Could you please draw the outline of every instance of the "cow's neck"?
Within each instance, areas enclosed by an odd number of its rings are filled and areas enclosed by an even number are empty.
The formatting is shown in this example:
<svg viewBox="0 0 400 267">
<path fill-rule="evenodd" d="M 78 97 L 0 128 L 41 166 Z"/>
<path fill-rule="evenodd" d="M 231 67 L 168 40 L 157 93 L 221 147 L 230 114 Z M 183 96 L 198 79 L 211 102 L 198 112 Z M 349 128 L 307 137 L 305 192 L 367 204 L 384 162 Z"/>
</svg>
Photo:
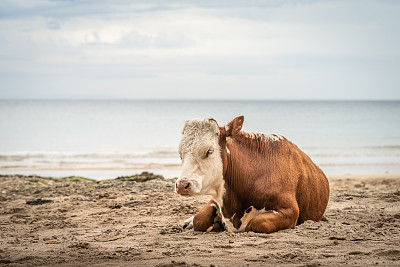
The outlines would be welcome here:
<svg viewBox="0 0 400 267">
<path fill-rule="evenodd" d="M 252 192 L 251 191 L 250 184 L 246 178 L 246 173 L 248 176 L 249 170 L 246 170 L 252 159 L 248 158 L 245 152 L 246 148 L 230 139 L 226 146 L 226 169 L 224 173 L 224 181 L 223 210 L 224 216 L 230 218 L 235 215 L 236 212 L 240 210 L 240 213 L 249 207 L 248 204 L 250 205 L 249 198 Z M 237 216 L 241 214 L 236 214 Z"/>
<path fill-rule="evenodd" d="M 221 203 L 221 207 L 225 216 L 229 217 L 233 215 L 231 213 L 232 207 L 236 205 L 237 200 L 237 196 L 236 191 L 238 190 L 236 181 L 238 179 L 235 176 L 236 169 L 233 168 L 233 159 L 235 151 L 230 151 L 235 148 L 228 144 L 225 145 L 225 150 L 223 151 L 224 171 L 224 186 L 223 190 L 224 190 L 222 197 Z"/>
</svg>

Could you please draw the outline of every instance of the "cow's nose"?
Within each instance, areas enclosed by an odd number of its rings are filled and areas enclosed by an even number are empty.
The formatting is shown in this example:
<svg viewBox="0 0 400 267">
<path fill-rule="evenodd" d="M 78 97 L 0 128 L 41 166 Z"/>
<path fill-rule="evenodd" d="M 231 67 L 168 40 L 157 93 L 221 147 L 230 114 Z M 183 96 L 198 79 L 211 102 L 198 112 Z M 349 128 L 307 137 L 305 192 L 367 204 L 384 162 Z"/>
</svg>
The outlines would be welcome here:
<svg viewBox="0 0 400 267">
<path fill-rule="evenodd" d="M 190 181 L 184 180 L 179 180 L 181 181 L 177 181 L 177 188 L 182 188 L 186 190 L 191 188 L 192 184 Z"/>
<path fill-rule="evenodd" d="M 176 183 L 176 189 L 177 193 L 182 194 L 189 194 L 191 192 L 193 185 L 191 181 L 185 180 L 178 180 Z"/>
</svg>

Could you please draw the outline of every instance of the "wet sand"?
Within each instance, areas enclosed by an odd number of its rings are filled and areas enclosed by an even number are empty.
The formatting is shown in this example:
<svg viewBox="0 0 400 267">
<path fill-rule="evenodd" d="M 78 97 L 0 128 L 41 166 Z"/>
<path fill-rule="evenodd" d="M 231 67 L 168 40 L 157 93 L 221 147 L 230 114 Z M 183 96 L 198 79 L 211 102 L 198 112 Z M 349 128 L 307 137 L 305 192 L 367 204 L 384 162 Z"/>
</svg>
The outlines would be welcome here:
<svg viewBox="0 0 400 267">
<path fill-rule="evenodd" d="M 342 265 L 361 266 L 400 266 L 400 175 L 383 174 L 379 175 L 329 175 L 331 190 L 330 200 L 323 222 L 308 221 L 294 229 L 285 230 L 271 234 L 214 232 L 204 233 L 181 229 L 180 225 L 184 220 L 193 215 L 203 206 L 209 197 L 186 198 L 173 193 L 173 181 L 153 177 L 131 181 L 109 180 L 95 181 L 19 176 L 0 176 L 0 266 L 267 266 L 338 266 Z"/>
</svg>

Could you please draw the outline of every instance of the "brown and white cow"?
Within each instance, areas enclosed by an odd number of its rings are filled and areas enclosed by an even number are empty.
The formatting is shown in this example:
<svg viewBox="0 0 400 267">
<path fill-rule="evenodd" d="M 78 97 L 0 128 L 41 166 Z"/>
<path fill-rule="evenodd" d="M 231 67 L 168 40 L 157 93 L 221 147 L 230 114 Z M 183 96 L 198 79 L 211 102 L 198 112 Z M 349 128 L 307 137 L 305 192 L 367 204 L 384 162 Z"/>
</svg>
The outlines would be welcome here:
<svg viewBox="0 0 400 267">
<path fill-rule="evenodd" d="M 205 195 L 211 195 L 212 199 L 194 216 L 184 222 L 183 227 L 201 231 L 209 231 L 221 226 L 231 232 L 250 231 L 269 233 L 284 229 L 291 228 L 307 220 L 319 221 L 323 216 L 329 199 L 329 183 L 323 172 L 313 163 L 311 159 L 294 144 L 281 136 L 245 132 L 241 130 L 245 117 L 239 116 L 223 127 L 219 127 L 215 119 L 195 120 L 186 121 L 184 126 L 182 139 L 179 146 L 179 151 L 182 161 L 182 173 L 175 185 L 176 192 L 184 196 Z"/>
</svg>

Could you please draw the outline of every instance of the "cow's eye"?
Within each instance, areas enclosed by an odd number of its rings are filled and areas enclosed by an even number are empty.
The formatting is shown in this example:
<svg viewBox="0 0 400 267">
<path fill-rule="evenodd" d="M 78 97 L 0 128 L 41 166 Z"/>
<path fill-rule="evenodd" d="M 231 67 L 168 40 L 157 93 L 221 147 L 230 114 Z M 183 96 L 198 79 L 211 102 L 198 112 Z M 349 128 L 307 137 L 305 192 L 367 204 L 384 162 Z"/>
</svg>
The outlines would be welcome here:
<svg viewBox="0 0 400 267">
<path fill-rule="evenodd" d="M 207 157 L 213 153 L 214 151 L 214 149 L 212 148 L 208 150 L 206 156 Z"/>
</svg>

